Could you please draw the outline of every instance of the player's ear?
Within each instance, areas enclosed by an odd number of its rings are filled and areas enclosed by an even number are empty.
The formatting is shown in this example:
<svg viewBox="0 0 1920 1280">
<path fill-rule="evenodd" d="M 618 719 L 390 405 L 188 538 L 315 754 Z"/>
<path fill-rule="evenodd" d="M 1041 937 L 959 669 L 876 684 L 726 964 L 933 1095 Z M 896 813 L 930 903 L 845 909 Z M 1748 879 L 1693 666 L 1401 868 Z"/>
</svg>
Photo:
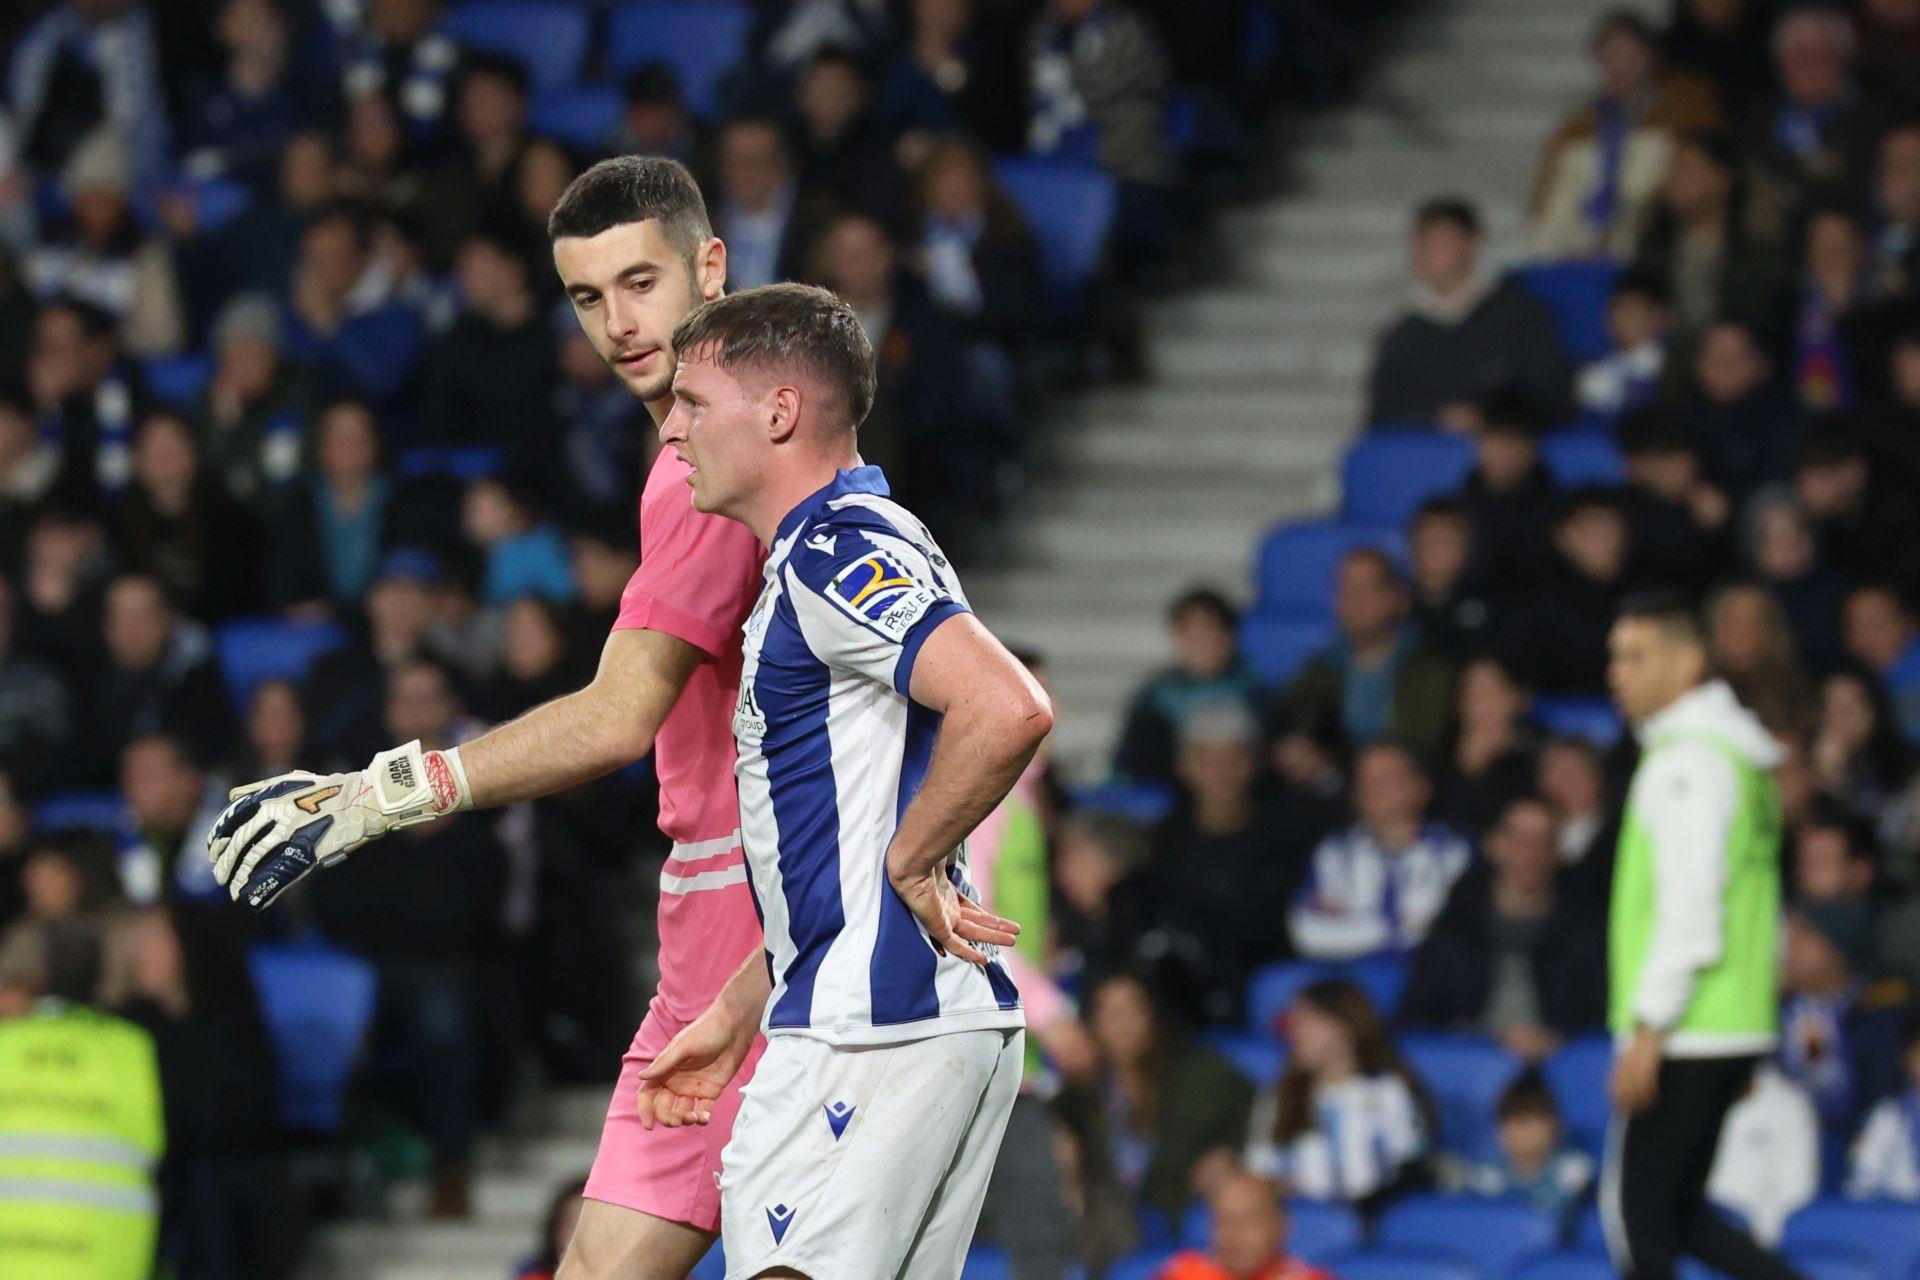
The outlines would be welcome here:
<svg viewBox="0 0 1920 1280">
<path fill-rule="evenodd" d="M 716 237 L 710 237 L 696 256 L 696 281 L 701 298 L 705 301 L 711 301 L 721 296 L 725 291 L 727 272 L 727 251 L 724 242 Z"/>
<path fill-rule="evenodd" d="M 770 441 L 776 444 L 783 443 L 791 437 L 797 427 L 803 399 L 799 390 L 791 385 L 781 385 L 772 389 L 769 398 L 768 432 Z"/>
</svg>

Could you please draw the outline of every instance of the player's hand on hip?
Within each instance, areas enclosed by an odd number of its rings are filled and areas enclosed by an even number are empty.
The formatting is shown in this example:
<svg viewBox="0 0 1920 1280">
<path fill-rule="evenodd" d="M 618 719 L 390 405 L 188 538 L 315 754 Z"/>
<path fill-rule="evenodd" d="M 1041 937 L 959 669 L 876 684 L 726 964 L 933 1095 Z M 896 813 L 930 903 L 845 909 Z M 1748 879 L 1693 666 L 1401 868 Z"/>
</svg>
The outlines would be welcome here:
<svg viewBox="0 0 1920 1280">
<path fill-rule="evenodd" d="M 993 914 L 959 893 L 942 864 L 937 864 L 922 873 L 890 877 L 893 889 L 926 929 L 933 944 L 941 952 L 984 967 L 989 958 L 972 944 L 979 943 L 1002 946 L 1015 943 L 1020 926 Z"/>
<path fill-rule="evenodd" d="M 656 1123 L 671 1128 L 710 1122 L 713 1105 L 738 1071 L 750 1050 L 757 1027 L 737 1027 L 717 1003 L 681 1030 L 641 1073 L 637 1099 L 639 1119 L 644 1129 L 652 1130 Z"/>
<path fill-rule="evenodd" d="M 363 771 L 322 775 L 297 771 L 232 790 L 229 803 L 209 831 L 208 852 L 216 881 L 228 888 L 232 898 L 260 911 L 317 867 L 332 865 L 360 846 L 389 832 L 429 820 L 470 803 L 456 752 L 425 752 L 418 741 L 377 755 Z"/>
</svg>

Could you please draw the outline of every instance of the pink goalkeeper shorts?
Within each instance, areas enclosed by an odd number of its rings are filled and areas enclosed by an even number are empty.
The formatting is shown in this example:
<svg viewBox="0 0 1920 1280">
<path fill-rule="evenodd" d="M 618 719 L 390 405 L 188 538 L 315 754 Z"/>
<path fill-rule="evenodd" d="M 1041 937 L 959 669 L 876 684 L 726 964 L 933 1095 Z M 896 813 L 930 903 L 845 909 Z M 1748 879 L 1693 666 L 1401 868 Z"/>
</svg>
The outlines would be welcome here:
<svg viewBox="0 0 1920 1280">
<path fill-rule="evenodd" d="M 685 1025 L 665 1018 L 656 1002 L 644 1019 L 624 1057 L 622 1070 L 607 1113 L 598 1151 L 584 1192 L 586 1197 L 716 1233 L 720 1227 L 720 1193 L 718 1182 L 722 1151 L 729 1139 L 741 1104 L 740 1089 L 751 1076 L 766 1043 L 758 1038 L 741 1070 L 717 1102 L 709 1124 L 647 1130 L 640 1125 L 637 1109 L 639 1074 Z"/>
</svg>

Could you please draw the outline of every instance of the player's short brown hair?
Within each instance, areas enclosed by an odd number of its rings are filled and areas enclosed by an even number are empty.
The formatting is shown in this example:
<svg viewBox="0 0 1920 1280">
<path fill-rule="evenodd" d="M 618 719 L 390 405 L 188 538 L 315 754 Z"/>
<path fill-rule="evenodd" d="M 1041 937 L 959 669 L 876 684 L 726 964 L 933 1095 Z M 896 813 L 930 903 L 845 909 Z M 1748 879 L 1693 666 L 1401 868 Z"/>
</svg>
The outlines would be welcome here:
<svg viewBox="0 0 1920 1280">
<path fill-rule="evenodd" d="M 673 348 L 684 359 L 703 350 L 722 367 L 802 368 L 838 396 L 845 412 L 847 430 L 856 429 L 873 406 L 876 383 L 875 358 L 871 344 L 853 308 L 828 290 L 808 285 L 781 282 L 710 301 L 683 318 L 672 335 Z"/>
<path fill-rule="evenodd" d="M 689 259 L 713 234 L 703 196 L 689 171 L 678 161 L 661 156 L 623 155 L 600 161 L 573 179 L 548 217 L 547 228 L 550 240 L 572 237 L 587 238 L 628 223 L 658 219 L 669 242 Z"/>
</svg>

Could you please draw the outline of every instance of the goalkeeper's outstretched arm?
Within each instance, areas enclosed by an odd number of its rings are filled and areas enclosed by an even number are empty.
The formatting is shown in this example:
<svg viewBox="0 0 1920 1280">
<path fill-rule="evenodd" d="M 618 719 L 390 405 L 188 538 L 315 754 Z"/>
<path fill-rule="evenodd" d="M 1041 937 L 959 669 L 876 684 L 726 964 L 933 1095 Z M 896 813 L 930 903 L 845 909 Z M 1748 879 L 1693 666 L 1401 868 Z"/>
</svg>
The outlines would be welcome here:
<svg viewBox="0 0 1920 1280">
<path fill-rule="evenodd" d="M 234 897 L 259 910 L 316 867 L 332 865 L 360 846 L 387 833 L 468 808 L 501 806 L 554 793 L 602 776 L 650 753 L 657 731 L 703 656 L 697 648 L 675 637 L 646 629 L 622 628 L 609 635 L 595 678 L 583 689 L 543 704 L 456 749 L 427 752 L 418 741 L 381 753 L 361 772 L 325 775 L 297 772 L 236 788 L 210 832 L 208 853 L 217 879 Z"/>
</svg>

